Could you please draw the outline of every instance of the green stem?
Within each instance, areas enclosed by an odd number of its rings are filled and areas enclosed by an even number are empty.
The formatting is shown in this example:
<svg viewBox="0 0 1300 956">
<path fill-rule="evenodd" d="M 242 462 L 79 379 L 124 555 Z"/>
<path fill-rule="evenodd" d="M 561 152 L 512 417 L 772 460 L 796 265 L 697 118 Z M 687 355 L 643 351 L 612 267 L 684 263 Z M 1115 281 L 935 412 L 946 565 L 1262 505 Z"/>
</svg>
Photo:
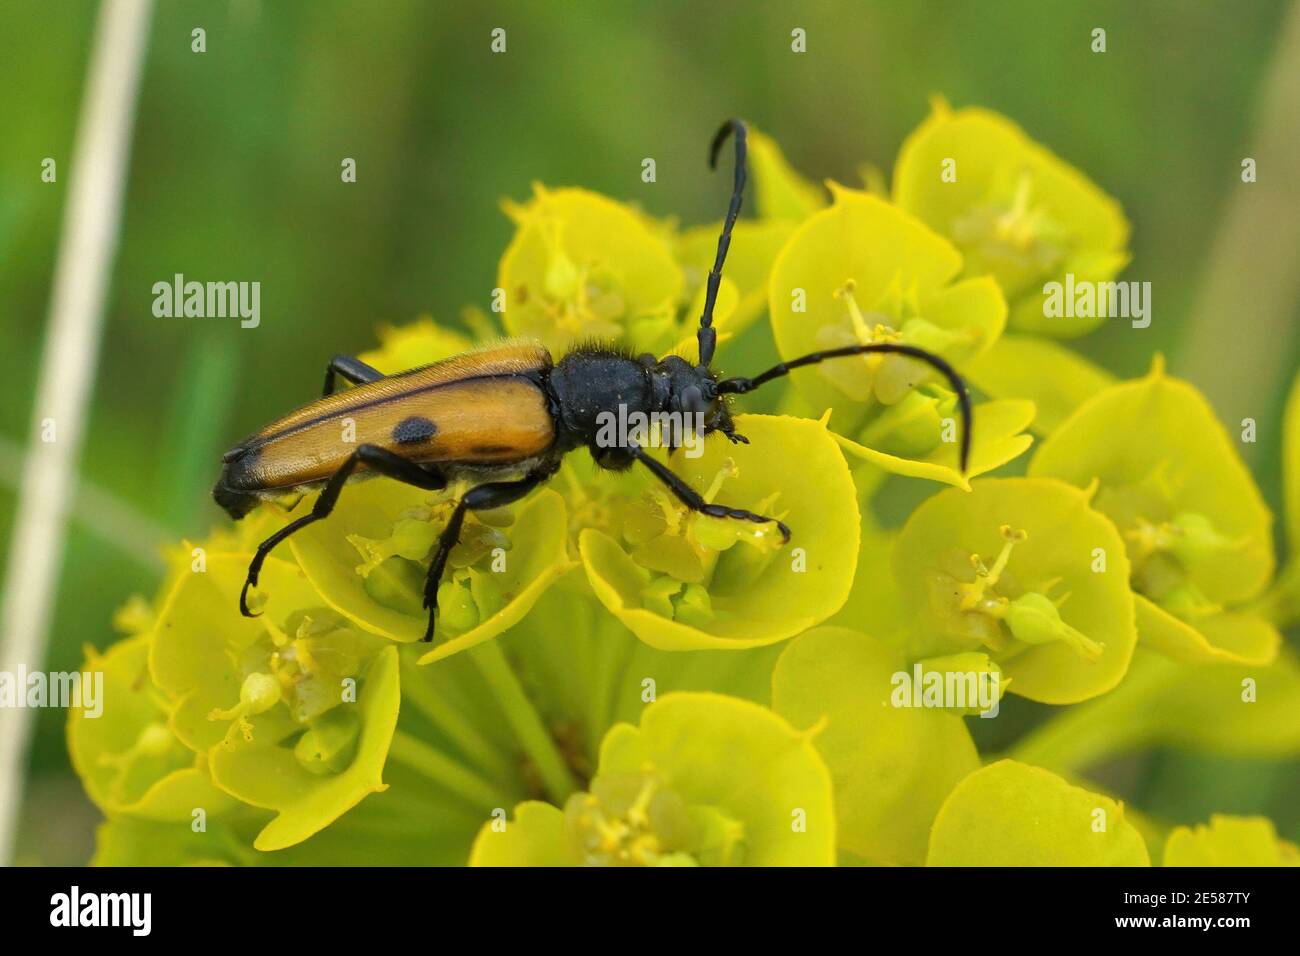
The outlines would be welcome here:
<svg viewBox="0 0 1300 956">
<path fill-rule="evenodd" d="M 1076 774 L 1108 757 L 1129 752 L 1143 745 L 1151 732 L 1147 715 L 1165 680 L 1163 669 L 1144 668 L 1136 657 L 1123 682 L 1103 698 L 1070 707 L 1021 738 L 1007 755 L 1014 759 L 1067 775 Z"/>
<path fill-rule="evenodd" d="M 491 687 L 520 745 L 538 771 L 548 795 L 556 805 L 562 805 L 569 795 L 577 789 L 577 784 L 555 742 L 510 667 L 496 640 L 488 640 L 467 651 Z"/>
<path fill-rule="evenodd" d="M 613 615 L 607 615 L 602 619 L 598 618 L 601 637 L 596 646 L 596 675 L 592 687 L 604 689 L 603 693 L 593 694 L 593 702 L 597 709 L 593 714 L 591 728 L 599 730 L 602 735 L 613 723 L 619 697 L 624 691 L 622 680 L 641 645 Z M 600 736 L 590 741 L 594 752 L 599 753 Z"/>
<path fill-rule="evenodd" d="M 1076 712 L 1067 712 L 1050 720 L 1020 740 L 1007 755 L 1013 759 L 1064 774 L 1077 774 L 1110 754 L 1127 749 L 1127 743 L 1117 738 L 1114 722 L 1091 720 L 1087 714 Z"/>
<path fill-rule="evenodd" d="M 501 798 L 496 788 L 477 774 L 452 760 L 415 736 L 399 729 L 395 731 L 389 753 L 391 758 L 422 775 L 475 807 L 490 810 L 500 805 Z"/>
<path fill-rule="evenodd" d="M 484 821 L 482 809 L 463 802 L 449 802 L 443 793 L 433 789 L 417 791 L 407 787 L 404 793 L 393 787 L 383 795 L 382 814 L 376 815 L 353 814 L 346 817 L 346 828 L 349 832 L 382 833 L 410 836 L 415 833 L 444 832 L 452 833 L 478 829 Z M 495 805 L 503 808 L 511 804 L 499 797 Z"/>
<path fill-rule="evenodd" d="M 494 779 L 503 780 L 512 778 L 513 769 L 508 759 L 498 751 L 492 742 L 477 729 L 466 715 L 459 710 L 430 683 L 428 671 L 414 664 L 409 657 L 403 656 L 401 661 L 403 694 L 408 701 L 474 763 Z"/>
</svg>

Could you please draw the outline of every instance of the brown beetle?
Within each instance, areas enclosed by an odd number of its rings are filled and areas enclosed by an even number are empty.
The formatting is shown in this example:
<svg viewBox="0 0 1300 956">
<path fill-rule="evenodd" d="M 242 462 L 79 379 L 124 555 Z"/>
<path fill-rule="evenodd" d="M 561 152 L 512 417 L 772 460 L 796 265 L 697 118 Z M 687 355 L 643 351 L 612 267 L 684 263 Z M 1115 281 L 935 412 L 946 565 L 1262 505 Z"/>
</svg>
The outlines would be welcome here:
<svg viewBox="0 0 1300 956">
<path fill-rule="evenodd" d="M 756 377 L 718 379 L 710 367 L 716 343 L 712 316 L 732 230 L 740 209 L 746 177 L 746 126 L 734 118 L 721 126 L 710 148 L 710 166 L 729 133 L 735 135 L 736 165 L 733 190 L 708 283 L 698 331 L 699 361 L 695 366 L 678 356 L 636 356 L 608 345 L 581 346 L 554 363 L 547 349 L 533 342 L 508 342 L 388 377 L 351 356 L 334 356 L 326 371 L 324 397 L 266 426 L 228 452 L 213 497 L 234 518 L 242 518 L 262 499 L 314 488 L 322 490 L 310 512 L 290 522 L 257 547 L 240 599 L 240 612 L 251 617 L 246 598 L 271 550 L 293 532 L 330 514 L 347 480 L 369 472 L 431 491 L 463 481 L 472 487 L 459 499 L 434 553 L 426 581 L 424 605 L 430 612 L 424 640 L 432 640 L 437 609 L 437 589 L 468 510 L 491 509 L 515 502 L 555 474 L 565 453 L 586 446 L 600 468 L 623 470 L 640 461 L 689 508 L 713 517 L 775 523 L 788 542 L 790 530 L 773 518 L 707 501 L 633 440 L 611 445 L 603 439 L 602 422 L 620 409 L 694 416 L 706 434 L 718 431 L 734 442 L 747 441 L 734 430 L 727 395 L 746 393 L 795 369 L 839 357 L 876 353 L 901 353 L 928 363 L 945 377 L 957 394 L 963 418 L 959 466 L 966 471 L 971 439 L 971 408 L 964 382 L 944 359 L 916 347 L 890 343 L 856 345 L 817 352 L 774 366 Z M 340 425 L 349 418 L 355 427 L 356 443 L 340 442 Z M 334 394 L 336 376 L 355 387 Z"/>
</svg>

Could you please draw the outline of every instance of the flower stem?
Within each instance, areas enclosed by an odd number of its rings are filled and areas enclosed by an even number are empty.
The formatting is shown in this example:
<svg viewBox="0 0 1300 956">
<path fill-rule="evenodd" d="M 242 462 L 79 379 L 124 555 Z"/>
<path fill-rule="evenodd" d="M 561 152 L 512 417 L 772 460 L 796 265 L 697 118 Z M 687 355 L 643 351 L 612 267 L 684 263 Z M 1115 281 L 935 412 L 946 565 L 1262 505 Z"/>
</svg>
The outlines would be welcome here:
<svg viewBox="0 0 1300 956">
<path fill-rule="evenodd" d="M 548 795 L 556 805 L 562 805 L 568 796 L 577 789 L 576 783 L 560 751 L 509 665 L 496 641 L 489 640 L 477 645 L 467 652 L 492 688 L 519 743 L 538 771 Z"/>
<path fill-rule="evenodd" d="M 457 763 L 413 735 L 399 729 L 394 732 L 389 753 L 390 757 L 465 800 L 473 806 L 489 810 L 498 806 L 503 801 L 497 789 L 479 775 Z"/>
<path fill-rule="evenodd" d="M 636 639 L 626 640 L 631 636 L 621 624 L 611 616 L 600 622 L 601 638 L 596 645 L 596 656 L 592 686 L 603 689 L 603 693 L 593 695 L 589 727 L 603 730 L 611 726 L 617 707 L 618 696 L 623 690 L 621 679 L 631 665 L 640 645 Z M 600 739 L 596 738 L 590 742 L 594 753 L 599 751 Z"/>
<path fill-rule="evenodd" d="M 445 734 L 460 751 L 493 779 L 510 779 L 512 772 L 510 762 L 496 748 L 451 701 L 439 693 L 431 683 L 428 671 L 413 664 L 409 657 L 403 656 L 401 664 L 402 672 L 402 688 L 404 696 L 436 729 Z"/>
<path fill-rule="evenodd" d="M 1130 752 L 1143 745 L 1150 733 L 1147 716 L 1153 701 L 1157 699 L 1166 674 L 1165 669 L 1144 667 L 1140 658 L 1135 658 L 1123 682 L 1105 698 L 1071 707 L 1037 727 L 1019 740 L 1006 756 L 1066 775 L 1079 773 L 1105 759 Z"/>
<path fill-rule="evenodd" d="M 1117 735 L 1113 722 L 1089 721 L 1085 715 L 1068 712 L 1051 719 L 1018 742 L 1007 755 L 1015 760 L 1041 767 L 1057 773 L 1076 774 L 1116 752 L 1129 749 L 1129 742 Z"/>
</svg>

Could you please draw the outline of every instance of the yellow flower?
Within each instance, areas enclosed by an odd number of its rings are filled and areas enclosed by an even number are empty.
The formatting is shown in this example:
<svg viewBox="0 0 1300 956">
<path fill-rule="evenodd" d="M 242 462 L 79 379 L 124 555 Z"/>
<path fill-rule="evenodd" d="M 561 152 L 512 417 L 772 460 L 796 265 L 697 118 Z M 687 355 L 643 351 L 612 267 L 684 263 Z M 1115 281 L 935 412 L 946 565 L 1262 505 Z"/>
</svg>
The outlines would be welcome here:
<svg viewBox="0 0 1300 956">
<path fill-rule="evenodd" d="M 957 244 L 964 256 L 964 277 L 991 275 L 999 282 L 1011 307 L 1010 323 L 1013 328 L 1068 338 L 1086 333 L 1102 321 L 1102 317 L 1045 317 L 1042 286 L 1072 274 L 1076 283 L 1109 281 L 1128 263 L 1128 224 L 1119 205 L 1080 172 L 1031 139 L 1010 120 L 986 109 L 968 108 L 954 111 L 942 99 L 935 101 L 932 114 L 903 144 L 896 164 L 892 195 L 896 203 Z"/>
</svg>

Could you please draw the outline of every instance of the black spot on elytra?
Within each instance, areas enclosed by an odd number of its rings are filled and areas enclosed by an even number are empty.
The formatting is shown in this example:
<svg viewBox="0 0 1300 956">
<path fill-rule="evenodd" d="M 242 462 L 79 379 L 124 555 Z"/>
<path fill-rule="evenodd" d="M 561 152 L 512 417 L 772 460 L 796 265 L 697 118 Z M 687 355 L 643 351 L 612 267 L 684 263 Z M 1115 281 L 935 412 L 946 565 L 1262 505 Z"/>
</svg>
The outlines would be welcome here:
<svg viewBox="0 0 1300 956">
<path fill-rule="evenodd" d="M 399 445 L 421 444 L 431 439 L 437 433 L 437 427 L 430 419 L 420 416 L 409 416 L 398 423 L 393 429 L 392 436 L 395 442 Z"/>
</svg>

